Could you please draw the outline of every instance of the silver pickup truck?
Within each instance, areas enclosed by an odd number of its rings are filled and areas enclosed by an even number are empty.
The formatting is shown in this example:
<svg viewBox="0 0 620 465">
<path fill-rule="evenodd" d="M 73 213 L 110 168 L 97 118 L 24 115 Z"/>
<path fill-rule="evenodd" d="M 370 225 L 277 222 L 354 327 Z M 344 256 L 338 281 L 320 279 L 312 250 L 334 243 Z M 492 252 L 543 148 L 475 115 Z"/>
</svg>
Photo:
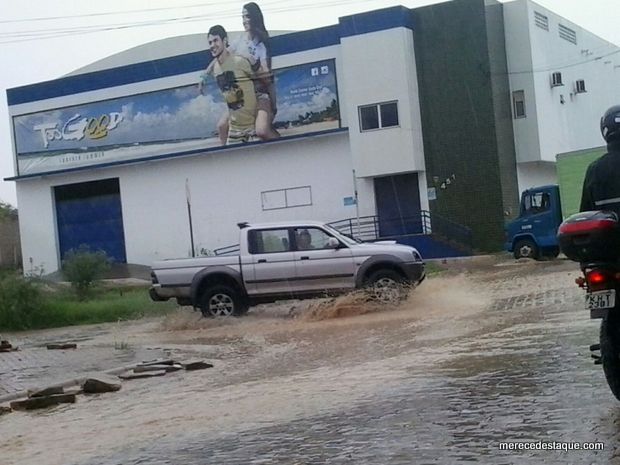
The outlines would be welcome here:
<svg viewBox="0 0 620 465">
<path fill-rule="evenodd" d="M 252 305 L 281 300 L 306 298 L 344 293 L 356 288 L 371 287 L 377 291 L 394 292 L 400 283 L 419 284 L 425 277 L 425 264 L 415 248 L 390 242 L 360 243 L 342 234 L 332 227 L 318 222 L 305 221 L 285 223 L 255 224 L 239 223 L 240 238 L 238 255 L 175 259 L 159 261 L 152 264 L 150 296 L 153 300 L 160 301 L 175 298 L 180 305 L 190 305 L 200 309 L 205 316 L 218 316 L 243 315 Z"/>
</svg>

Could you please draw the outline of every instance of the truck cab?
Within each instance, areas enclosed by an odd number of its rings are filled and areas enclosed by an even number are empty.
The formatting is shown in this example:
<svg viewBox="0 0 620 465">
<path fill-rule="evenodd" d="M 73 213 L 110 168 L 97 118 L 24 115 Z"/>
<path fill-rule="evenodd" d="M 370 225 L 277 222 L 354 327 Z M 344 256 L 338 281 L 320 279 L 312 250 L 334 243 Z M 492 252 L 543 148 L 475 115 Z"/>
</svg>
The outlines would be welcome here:
<svg viewBox="0 0 620 465">
<path fill-rule="evenodd" d="M 560 253 L 556 235 L 558 226 L 562 223 L 562 212 L 559 189 L 557 185 L 547 185 L 528 189 L 522 192 L 519 217 L 506 225 L 506 238 L 505 249 L 513 253 L 515 258 L 528 258 L 539 259 L 545 256 L 550 257 L 555 257 Z"/>
</svg>

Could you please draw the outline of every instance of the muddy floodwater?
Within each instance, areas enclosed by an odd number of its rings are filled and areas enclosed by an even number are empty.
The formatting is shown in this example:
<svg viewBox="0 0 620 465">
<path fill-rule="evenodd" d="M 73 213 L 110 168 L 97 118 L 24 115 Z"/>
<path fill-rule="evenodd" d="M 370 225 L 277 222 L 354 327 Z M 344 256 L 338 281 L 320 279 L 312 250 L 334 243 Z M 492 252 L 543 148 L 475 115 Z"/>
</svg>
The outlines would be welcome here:
<svg viewBox="0 0 620 465">
<path fill-rule="evenodd" d="M 620 403 L 609 393 L 601 367 L 592 363 L 588 346 L 598 340 L 598 325 L 583 308 L 583 293 L 575 286 L 576 266 L 569 261 L 530 262 L 493 260 L 475 265 L 458 264 L 430 277 L 399 306 L 369 304 L 356 294 L 332 301 L 292 302 L 255 308 L 243 319 L 206 319 L 186 308 L 163 319 L 9 335 L 12 342 L 23 346 L 22 356 L 36 360 L 40 341 L 73 338 L 81 342 L 75 352 L 55 355 L 39 370 L 30 362 L 26 368 L 0 357 L 0 388 L 9 391 L 38 380 L 57 380 L 60 376 L 167 355 L 178 360 L 201 358 L 214 364 L 210 370 L 171 373 L 161 378 L 125 381 L 117 393 L 78 397 L 77 403 L 35 412 L 13 412 L 0 417 L 0 463 L 65 465 L 212 464 L 495 464 L 580 464 L 619 463 Z M 578 447 L 600 450 L 572 450 Z"/>
</svg>

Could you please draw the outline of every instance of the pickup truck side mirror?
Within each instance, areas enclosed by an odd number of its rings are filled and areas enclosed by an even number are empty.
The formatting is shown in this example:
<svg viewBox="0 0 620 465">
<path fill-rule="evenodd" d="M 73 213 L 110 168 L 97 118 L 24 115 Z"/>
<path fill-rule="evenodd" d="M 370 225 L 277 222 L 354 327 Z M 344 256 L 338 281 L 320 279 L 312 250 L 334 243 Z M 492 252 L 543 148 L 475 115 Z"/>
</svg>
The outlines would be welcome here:
<svg viewBox="0 0 620 465">
<path fill-rule="evenodd" d="M 330 237 L 327 242 L 327 248 L 337 249 L 340 248 L 340 243 L 338 239 L 333 237 Z"/>
</svg>

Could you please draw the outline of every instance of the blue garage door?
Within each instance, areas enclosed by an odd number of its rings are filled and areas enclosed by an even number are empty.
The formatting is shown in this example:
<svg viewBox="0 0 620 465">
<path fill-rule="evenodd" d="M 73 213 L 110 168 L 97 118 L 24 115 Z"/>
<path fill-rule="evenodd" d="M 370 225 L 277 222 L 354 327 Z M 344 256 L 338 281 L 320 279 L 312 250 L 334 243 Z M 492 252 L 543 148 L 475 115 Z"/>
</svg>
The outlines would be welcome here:
<svg viewBox="0 0 620 465">
<path fill-rule="evenodd" d="M 86 245 L 92 250 L 102 250 L 116 262 L 126 263 L 126 257 L 120 195 L 118 179 L 107 180 L 56 187 L 55 192 L 60 252 L 62 260 L 69 250 L 78 248 L 82 245 Z"/>
<path fill-rule="evenodd" d="M 374 178 L 375 197 L 376 202 L 380 236 L 383 237 L 422 233 L 422 228 L 419 189 L 417 172 L 407 174 Z"/>
</svg>

